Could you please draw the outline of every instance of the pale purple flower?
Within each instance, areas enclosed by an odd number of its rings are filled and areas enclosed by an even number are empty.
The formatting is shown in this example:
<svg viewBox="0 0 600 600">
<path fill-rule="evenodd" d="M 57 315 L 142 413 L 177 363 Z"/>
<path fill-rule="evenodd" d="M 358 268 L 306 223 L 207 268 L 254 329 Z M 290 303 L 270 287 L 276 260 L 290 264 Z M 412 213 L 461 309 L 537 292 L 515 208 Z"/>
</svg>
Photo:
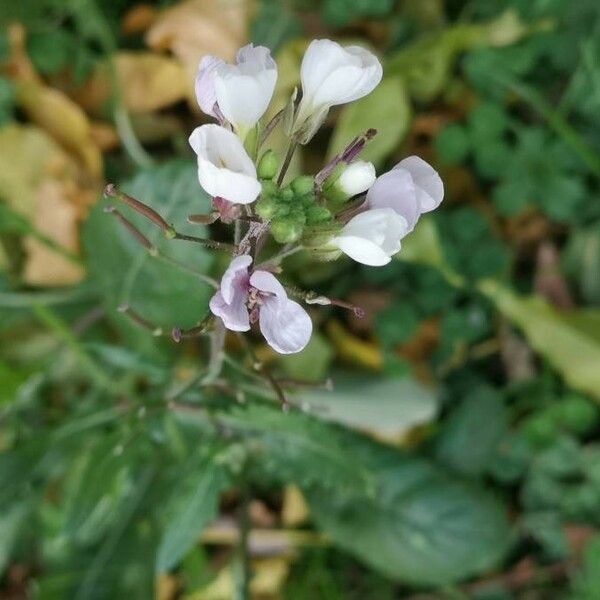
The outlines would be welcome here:
<svg viewBox="0 0 600 600">
<path fill-rule="evenodd" d="M 220 288 L 210 300 L 210 310 L 223 320 L 225 327 L 234 331 L 249 331 L 251 323 L 258 320 L 260 329 L 270 346 L 279 353 L 286 354 L 299 352 L 308 344 L 312 331 L 312 323 L 308 314 L 298 303 L 289 299 L 285 290 L 272 273 L 260 269 L 250 274 L 248 270 L 253 260 L 248 254 L 233 259 L 222 278 Z"/>
<path fill-rule="evenodd" d="M 391 170 L 378 177 L 367 193 L 366 202 L 366 208 L 370 209 L 391 208 L 405 219 L 409 228 L 409 232 L 413 230 L 421 214 L 436 209 L 443 199 L 444 193 L 443 183 L 437 172 L 427 162 L 416 156 L 411 156 L 404 159 Z"/>
</svg>

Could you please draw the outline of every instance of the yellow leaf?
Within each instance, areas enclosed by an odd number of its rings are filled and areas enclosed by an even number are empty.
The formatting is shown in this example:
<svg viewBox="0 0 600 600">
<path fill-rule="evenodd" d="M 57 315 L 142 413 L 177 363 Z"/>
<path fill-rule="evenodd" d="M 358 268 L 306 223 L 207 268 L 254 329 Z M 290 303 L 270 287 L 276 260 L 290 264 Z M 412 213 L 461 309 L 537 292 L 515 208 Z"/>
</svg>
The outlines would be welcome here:
<svg viewBox="0 0 600 600">
<path fill-rule="evenodd" d="M 119 52 L 114 59 L 114 65 L 126 108 L 133 113 L 145 113 L 158 110 L 171 105 L 185 98 L 191 81 L 186 71 L 179 62 L 171 58 L 154 53 L 146 52 Z M 85 110 L 94 114 L 103 113 L 112 94 L 111 78 L 108 64 L 104 62 L 98 65 L 86 83 L 71 95 Z"/>
<path fill-rule="evenodd" d="M 250 584 L 251 597 L 270 598 L 277 598 L 282 586 L 287 578 L 290 566 L 290 559 L 281 557 L 252 560 L 252 576 Z M 235 597 L 235 585 L 231 566 L 227 566 L 219 572 L 216 578 L 209 586 L 202 590 L 184 597 L 184 600 L 230 600 Z"/>
<path fill-rule="evenodd" d="M 45 130 L 64 147 L 78 158 L 91 178 L 99 179 L 102 175 L 102 155 L 93 138 L 89 120 L 82 108 L 60 91 L 49 87 L 32 80 L 17 82 L 17 102 L 31 120 Z"/>
<path fill-rule="evenodd" d="M 302 524 L 306 522 L 309 516 L 309 511 L 308 506 L 300 490 L 296 485 L 290 484 L 285 487 L 284 491 L 282 511 L 282 521 L 285 526 L 294 527 Z"/>
<path fill-rule="evenodd" d="M 96 198 L 99 190 L 96 184 L 83 184 L 81 169 L 70 156 L 45 132 L 37 127 L 13 124 L 0 130 L 0 197 L 14 211 L 23 217 L 38 235 L 25 237 L 23 245 L 26 255 L 23 271 L 23 279 L 31 285 L 64 285 L 78 282 L 83 276 L 83 270 L 78 264 L 39 239 L 44 237 L 73 255 L 78 251 L 78 225 L 87 208 Z"/>
<path fill-rule="evenodd" d="M 196 106 L 194 90 L 194 81 L 200 59 L 207 54 L 213 54 L 225 60 L 232 60 L 238 48 L 247 42 L 247 26 L 250 4 L 250 0 L 188 0 L 164 11 L 158 16 L 146 35 L 146 42 L 153 49 L 162 51 L 167 50 L 171 51 L 185 67 L 188 79 L 188 94 L 191 106 Z"/>
</svg>

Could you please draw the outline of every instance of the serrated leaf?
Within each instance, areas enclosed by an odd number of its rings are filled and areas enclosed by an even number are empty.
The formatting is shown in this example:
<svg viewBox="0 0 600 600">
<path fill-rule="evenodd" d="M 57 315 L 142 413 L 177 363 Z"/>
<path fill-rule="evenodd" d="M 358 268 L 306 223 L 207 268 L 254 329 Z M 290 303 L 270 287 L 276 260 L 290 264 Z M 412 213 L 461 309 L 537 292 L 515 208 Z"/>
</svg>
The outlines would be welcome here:
<svg viewBox="0 0 600 600">
<path fill-rule="evenodd" d="M 366 563 L 392 579 L 418 585 L 444 585 L 483 572 L 492 567 L 500 560 L 507 548 L 509 540 L 509 528 L 503 508 L 494 498 L 479 489 L 449 478 L 425 461 L 371 444 L 363 448 L 362 461 L 372 472 L 376 479 L 376 493 L 368 497 L 359 494 L 347 495 L 335 490 L 305 489 L 315 521 L 338 545 L 354 554 Z"/>
<path fill-rule="evenodd" d="M 218 497 L 228 481 L 223 466 L 207 460 L 195 461 L 194 468 L 188 471 L 185 478 L 180 479 L 180 485 L 172 490 L 171 498 L 164 511 L 168 518 L 158 549 L 156 563 L 156 571 L 160 573 L 169 570 L 180 562 L 180 561 L 199 540 L 202 531 L 207 523 L 216 516 Z"/>
<path fill-rule="evenodd" d="M 340 115 L 328 149 L 328 156 L 331 157 L 344 149 L 352 140 L 356 136 L 362 134 L 370 128 L 376 128 L 378 133 L 362 152 L 360 158 L 380 165 L 386 157 L 398 146 L 407 131 L 410 121 L 411 109 L 406 91 L 402 79 L 398 77 L 386 77 L 372 93 L 359 101 L 346 105 Z"/>
<path fill-rule="evenodd" d="M 115 307 L 122 303 L 128 303 L 145 318 L 160 325 L 189 327 L 204 316 L 212 289 L 192 274 L 184 272 L 149 255 L 135 239 L 109 215 L 103 212 L 106 201 L 97 204 L 86 224 L 84 241 L 92 274 L 102 290 L 105 302 L 114 317 Z M 123 185 L 123 190 L 158 211 L 167 221 L 171 222 L 182 232 L 201 237 L 207 233 L 203 226 L 186 224 L 188 214 L 207 212 L 210 201 L 198 184 L 195 164 L 191 162 L 177 160 L 150 170 L 141 171 L 130 183 Z M 119 205 L 120 210 L 163 252 L 191 268 L 203 272 L 207 271 L 213 260 L 213 255 L 198 244 L 166 240 L 160 231 L 147 220 Z"/>
<path fill-rule="evenodd" d="M 318 483 L 325 486 L 369 490 L 371 485 L 371 475 L 361 465 L 357 465 L 350 457 L 347 439 L 342 431 L 315 418 L 296 411 L 285 413 L 278 409 L 254 404 L 245 409 L 236 409 L 218 418 L 222 423 L 257 443 L 253 445 L 259 455 L 261 468 L 279 481 L 303 483 Z"/>
</svg>

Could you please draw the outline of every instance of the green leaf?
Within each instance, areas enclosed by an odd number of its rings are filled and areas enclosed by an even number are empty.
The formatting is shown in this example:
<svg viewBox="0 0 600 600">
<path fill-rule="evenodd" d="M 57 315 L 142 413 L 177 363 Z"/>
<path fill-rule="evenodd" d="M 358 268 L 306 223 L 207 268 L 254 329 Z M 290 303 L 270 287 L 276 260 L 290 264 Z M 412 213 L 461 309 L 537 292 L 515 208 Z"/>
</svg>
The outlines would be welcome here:
<svg viewBox="0 0 600 600">
<path fill-rule="evenodd" d="M 593 540 L 589 542 L 585 550 L 583 564 L 580 571 L 573 579 L 572 593 L 569 600 L 596 600 L 600 595 L 600 536 L 596 536 Z"/>
<path fill-rule="evenodd" d="M 406 133 L 410 120 L 411 110 L 405 88 L 400 77 L 386 77 L 372 93 L 359 101 L 347 105 L 341 112 L 328 149 L 328 154 L 330 158 L 344 149 L 352 140 L 356 136 L 362 134 L 371 127 L 377 129 L 378 133 L 362 152 L 360 157 L 377 165 L 382 163 L 385 158 L 398 146 Z"/>
<path fill-rule="evenodd" d="M 356 463 L 351 457 L 349 443 L 345 433 L 315 417 L 303 414 L 297 411 L 285 413 L 279 409 L 257 404 L 242 408 L 236 408 L 230 412 L 219 416 L 219 422 L 253 442 L 251 447 L 255 453 L 262 472 L 279 482 L 294 482 L 308 485 L 317 483 L 327 487 L 339 489 L 370 489 L 371 477 L 362 465 Z"/>
<path fill-rule="evenodd" d="M 298 36 L 302 33 L 302 23 L 297 14 L 294 13 L 288 3 L 275 0 L 264 0 L 260 5 L 259 10 L 251 25 L 251 38 L 254 44 L 267 46 L 274 53 L 285 43 L 291 39 Z"/>
<path fill-rule="evenodd" d="M 521 296 L 497 282 L 489 280 L 479 282 L 479 288 L 496 306 L 500 311 L 523 331 L 532 347 L 548 360 L 551 365 L 560 373 L 568 385 L 577 390 L 587 393 L 600 401 L 600 322 L 600 317 L 596 311 L 562 313 L 541 298 Z"/>
<path fill-rule="evenodd" d="M 113 218 L 102 211 L 107 201 L 97 204 L 86 224 L 84 240 L 92 275 L 103 292 L 105 302 L 115 318 L 114 310 L 120 303 L 128 303 L 144 318 L 159 325 L 190 327 L 204 316 L 213 290 L 191 273 L 182 271 L 153 257 Z M 186 224 L 188 214 L 208 212 L 209 200 L 198 184 L 195 164 L 187 161 L 172 161 L 156 168 L 140 172 L 130 183 L 123 186 L 124 191 L 155 209 L 169 222 L 184 233 L 201 237 L 207 233 L 203 226 Z M 124 206 L 118 206 L 120 210 L 165 254 L 200 272 L 207 272 L 214 255 L 195 243 L 165 239 L 161 232 L 146 219 Z M 127 321 L 121 317 L 119 323 Z"/>
<path fill-rule="evenodd" d="M 354 554 L 366 563 L 392 579 L 416 585 L 443 585 L 483 572 L 497 564 L 507 548 L 510 534 L 504 511 L 498 502 L 479 489 L 448 478 L 427 462 L 370 444 L 354 444 L 352 448 L 361 450 L 358 457 L 372 472 L 376 480 L 376 493 L 370 496 L 345 494 L 337 490 L 307 489 L 306 493 L 316 522 L 338 545 Z"/>
<path fill-rule="evenodd" d="M 33 504 L 29 501 L 22 500 L 8 507 L 3 507 L 0 513 L 0 576 L 2 576 L 11 556 L 13 548 L 17 541 L 25 520 L 30 514 Z"/>
<path fill-rule="evenodd" d="M 444 423 L 436 445 L 436 455 L 438 459 L 458 472 L 468 476 L 479 475 L 487 468 L 493 458 L 499 443 L 507 427 L 507 419 L 502 398 L 497 391 L 486 386 L 472 390 Z"/>
<path fill-rule="evenodd" d="M 457 123 L 451 123 L 442 130 L 435 139 L 435 146 L 437 154 L 442 162 L 449 165 L 456 165 L 465 161 L 470 151 L 470 146 L 469 137 L 464 127 Z"/>
<path fill-rule="evenodd" d="M 194 456 L 184 476 L 180 479 L 177 486 L 173 488 L 171 496 L 164 510 L 166 525 L 158 549 L 156 563 L 156 571 L 160 573 L 169 570 L 178 564 L 181 560 L 199 540 L 201 533 L 208 522 L 216 516 L 218 499 L 220 494 L 226 486 L 228 479 L 222 465 L 216 463 L 213 456 L 209 461 L 205 458 L 199 461 Z"/>
<path fill-rule="evenodd" d="M 435 418 L 438 408 L 437 400 L 433 392 L 425 388 L 410 377 L 377 379 L 341 374 L 334 378 L 334 391 L 319 390 L 307 391 L 302 394 L 302 401 L 307 403 L 313 413 L 321 419 L 335 422 L 393 443 L 399 441 L 405 433 L 414 427 L 429 422 Z"/>
</svg>

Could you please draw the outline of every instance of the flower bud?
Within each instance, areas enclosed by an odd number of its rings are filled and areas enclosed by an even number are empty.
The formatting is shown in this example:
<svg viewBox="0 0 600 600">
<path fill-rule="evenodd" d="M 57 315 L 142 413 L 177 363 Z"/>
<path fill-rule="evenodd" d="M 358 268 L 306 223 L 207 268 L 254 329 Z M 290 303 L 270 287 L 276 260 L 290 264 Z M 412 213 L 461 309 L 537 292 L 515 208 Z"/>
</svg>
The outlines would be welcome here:
<svg viewBox="0 0 600 600">
<path fill-rule="evenodd" d="M 264 153 L 259 162 L 258 167 L 258 175 L 260 179 L 273 179 L 277 174 L 279 167 L 278 157 L 274 151 L 269 149 Z"/>
<path fill-rule="evenodd" d="M 344 193 L 348 198 L 362 193 L 368 190 L 372 185 L 376 179 L 376 175 L 374 165 L 369 162 L 360 160 L 351 163 L 342 173 L 336 183 L 337 188 Z"/>
<path fill-rule="evenodd" d="M 262 219 L 269 220 L 273 218 L 277 211 L 277 204 L 276 199 L 272 196 L 263 196 L 256 204 L 256 212 Z"/>
<path fill-rule="evenodd" d="M 295 195 L 299 196 L 303 196 L 313 191 L 314 187 L 314 179 L 312 176 L 305 175 L 297 177 L 292 181 L 290 185 Z"/>
<path fill-rule="evenodd" d="M 288 217 L 278 218 L 273 220 L 271 227 L 271 232 L 275 240 L 279 243 L 284 244 L 294 242 L 298 240 L 302 234 L 303 228 L 303 223 L 295 219 Z"/>
</svg>

